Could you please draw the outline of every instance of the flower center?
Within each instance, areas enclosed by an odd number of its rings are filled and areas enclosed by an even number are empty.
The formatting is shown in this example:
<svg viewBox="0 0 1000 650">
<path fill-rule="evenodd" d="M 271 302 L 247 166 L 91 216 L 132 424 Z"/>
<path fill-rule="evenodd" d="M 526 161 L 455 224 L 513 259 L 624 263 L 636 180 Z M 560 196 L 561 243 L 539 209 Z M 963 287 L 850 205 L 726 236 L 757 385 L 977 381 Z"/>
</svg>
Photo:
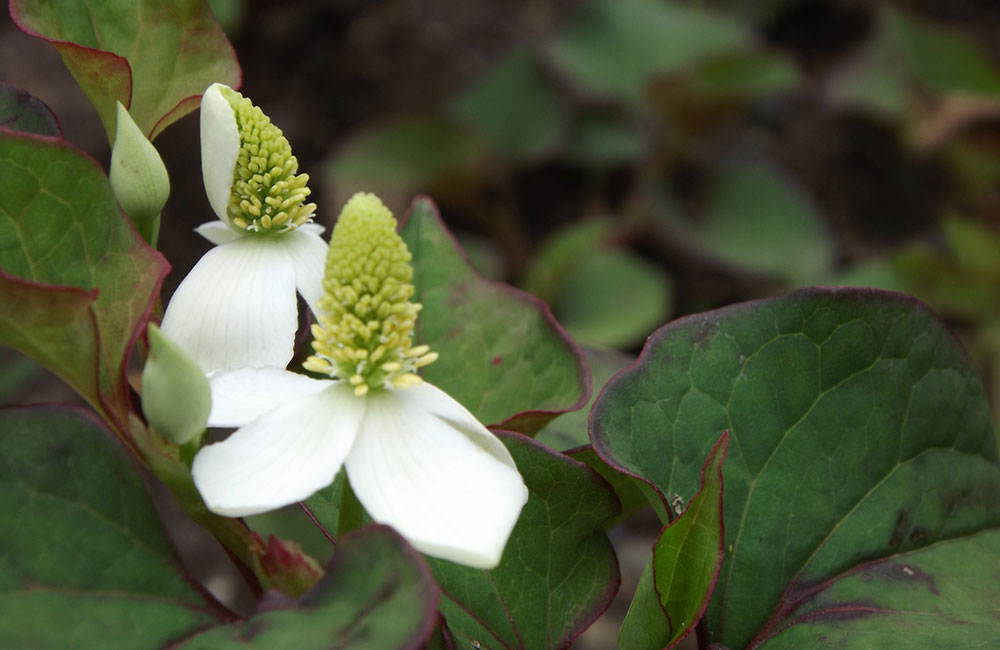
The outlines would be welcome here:
<svg viewBox="0 0 1000 650">
<path fill-rule="evenodd" d="M 222 92 L 234 110 L 241 145 L 238 155 L 227 213 L 233 226 L 255 233 L 290 231 L 311 220 L 316 208 L 316 204 L 304 202 L 311 192 L 306 185 L 309 179 L 307 174 L 296 174 L 298 168 L 297 161 L 286 138 L 262 111 L 239 93 L 228 88 Z"/>
<path fill-rule="evenodd" d="M 312 328 L 314 354 L 303 364 L 307 370 L 349 380 L 358 396 L 391 387 L 402 388 L 422 383 L 415 370 L 434 362 L 438 356 L 425 345 L 412 346 L 413 328 L 422 305 L 409 301 L 413 295 L 411 255 L 401 237 L 396 233 L 396 222 L 389 210 L 372 194 L 357 193 L 347 203 L 334 228 L 327 257 L 324 284 L 325 293 L 319 304 L 321 312 Z"/>
</svg>

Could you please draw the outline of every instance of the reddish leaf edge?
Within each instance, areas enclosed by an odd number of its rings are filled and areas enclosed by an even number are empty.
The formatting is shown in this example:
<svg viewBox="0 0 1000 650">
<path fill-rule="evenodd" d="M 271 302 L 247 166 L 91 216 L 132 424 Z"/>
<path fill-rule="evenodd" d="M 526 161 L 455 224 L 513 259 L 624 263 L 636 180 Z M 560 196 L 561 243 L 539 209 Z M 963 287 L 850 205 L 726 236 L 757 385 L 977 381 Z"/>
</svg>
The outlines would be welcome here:
<svg viewBox="0 0 1000 650">
<path fill-rule="evenodd" d="M 971 538 L 992 529 L 983 529 L 967 535 L 940 540 L 936 543 L 864 562 L 849 568 L 839 574 L 798 593 L 798 597 L 784 608 L 777 607 L 774 614 L 746 646 L 746 650 L 754 650 L 784 631 L 798 624 L 824 618 L 831 620 L 853 620 L 875 614 L 898 614 L 904 611 L 877 606 L 864 600 L 853 600 L 821 608 L 790 619 L 796 610 L 808 604 L 811 598 L 852 574 L 864 572 L 880 565 L 891 565 L 908 556 Z M 918 570 L 910 579 L 921 581 L 931 578 Z"/>
<path fill-rule="evenodd" d="M 76 405 L 59 403 L 37 403 L 29 405 L 20 405 L 0 406 L 0 413 L 19 412 L 52 412 L 76 416 L 88 421 L 103 436 L 113 443 L 116 451 L 124 456 L 142 484 L 163 534 L 167 539 L 176 571 L 205 602 L 205 608 L 193 607 L 184 603 L 180 603 L 184 608 L 193 611 L 207 613 L 221 623 L 235 623 L 242 619 L 219 600 L 201 583 L 195 579 L 181 558 L 173 541 L 166 531 L 166 525 L 161 516 L 159 509 L 153 504 L 150 489 L 150 482 L 156 480 L 149 471 L 134 454 L 127 444 L 110 430 L 105 422 L 98 417 L 93 411 Z"/>
<path fill-rule="evenodd" d="M 881 289 L 838 286 L 817 285 L 800 289 L 776 296 L 747 301 L 699 313 L 686 315 L 671 321 L 657 329 L 648 337 L 635 361 L 615 375 L 604 385 L 594 402 L 588 420 L 588 433 L 595 452 L 606 464 L 624 474 L 643 481 L 650 485 L 668 506 L 668 501 L 659 488 L 649 480 L 625 467 L 618 462 L 606 438 L 597 423 L 597 416 L 603 408 L 606 396 L 646 365 L 657 346 L 675 330 L 685 326 L 690 322 L 721 319 L 730 316 L 754 311 L 762 305 L 791 298 L 806 299 L 821 297 L 846 298 L 861 302 L 880 300 L 905 305 L 922 312 L 938 323 L 948 335 L 966 361 L 973 363 L 964 346 L 939 315 L 925 303 L 910 295 Z M 994 449 L 992 456 L 997 456 Z"/>
<path fill-rule="evenodd" d="M 61 139 L 65 137 L 59 118 L 45 102 L 25 89 L 6 82 L 0 81 L 0 88 L 6 88 L 23 95 L 30 100 L 34 100 L 45 112 L 48 117 L 52 122 L 58 135 L 48 136 Z M 0 128 L 20 133 L 30 133 L 9 127 L 7 123 L 1 123 Z"/>
<path fill-rule="evenodd" d="M 697 613 L 686 630 L 663 650 L 670 650 L 676 647 L 695 630 L 697 625 L 703 618 L 715 589 L 721 569 L 725 546 L 725 526 L 722 514 L 722 506 L 724 490 L 722 467 L 728 452 L 729 440 L 729 434 L 728 430 L 722 433 L 710 452 L 702 468 L 700 482 L 701 486 L 698 492 L 687 505 L 679 516 L 663 528 L 654 546 L 653 554 L 656 554 L 656 546 L 666 532 L 681 520 L 694 504 L 700 502 L 706 487 L 706 474 L 718 458 L 715 470 L 717 479 L 721 487 L 718 498 L 719 514 L 718 520 L 720 531 L 719 543 L 716 555 L 716 561 L 709 587 L 704 596 Z M 666 616 L 671 629 L 671 635 L 675 634 L 673 620 L 660 601 L 660 606 Z M 656 564 L 654 560 L 653 565 L 654 589 L 659 597 L 659 592 L 656 588 Z"/>
<path fill-rule="evenodd" d="M 531 306 L 541 314 L 544 322 L 568 348 L 576 363 L 578 377 L 582 378 L 578 386 L 581 391 L 581 396 L 575 403 L 563 409 L 534 409 L 515 413 L 500 422 L 487 425 L 502 430 L 521 432 L 527 431 L 532 433 L 522 433 L 530 437 L 542 429 L 546 424 L 560 415 L 582 409 L 589 401 L 592 391 L 592 381 L 585 355 L 579 346 L 555 318 L 548 304 L 536 296 L 505 283 L 484 278 L 470 262 L 468 256 L 444 221 L 436 204 L 429 195 L 417 195 L 413 199 L 403 218 L 399 222 L 399 229 L 406 224 L 415 210 L 422 205 L 426 206 L 477 280 Z"/>
<path fill-rule="evenodd" d="M 389 526 L 378 524 L 370 524 L 340 538 L 337 549 L 325 568 L 325 576 L 310 590 L 294 601 L 296 606 L 308 610 L 322 594 L 323 587 L 334 582 L 341 566 L 350 566 L 343 551 L 344 545 L 350 547 L 356 544 L 363 547 L 365 539 L 377 536 L 387 536 L 399 552 L 412 562 L 417 568 L 428 597 L 423 599 L 423 622 L 419 634 L 407 645 L 401 646 L 400 650 L 417 650 L 423 648 L 436 626 L 441 592 L 426 561 L 401 535 Z"/>
<path fill-rule="evenodd" d="M 591 609 L 578 619 L 554 647 L 561 649 L 569 648 L 610 606 L 621 585 L 621 573 L 616 553 L 603 528 L 596 528 L 592 534 L 603 534 L 609 552 L 615 559 L 615 575 L 604 586 L 599 599 Z M 604 486 L 621 510 L 621 504 L 611 485 L 599 474 L 584 463 L 554 450 L 526 435 L 519 432 L 490 426 L 490 430 L 502 440 L 509 439 L 521 442 L 555 460 L 585 470 L 587 476 L 593 481 Z"/>
<path fill-rule="evenodd" d="M 126 58 L 109 51 L 84 46 L 71 41 L 51 38 L 28 26 L 23 18 L 21 10 L 21 3 L 17 0 L 9 0 L 8 7 L 9 13 L 14 24 L 23 32 L 28 35 L 47 42 L 57 49 L 64 47 L 90 53 L 99 56 L 106 56 L 117 62 L 124 63 L 129 74 L 128 79 L 129 94 L 126 101 L 122 102 L 126 107 L 130 107 L 134 83 L 131 66 Z"/>
<path fill-rule="evenodd" d="M 130 388 L 127 378 L 127 369 L 135 344 L 144 333 L 150 321 L 164 281 L 171 269 L 170 264 L 161 253 L 147 244 L 125 213 L 118 206 L 118 215 L 132 234 L 136 245 L 155 262 L 157 274 L 154 286 L 146 305 L 140 311 L 137 325 L 130 334 L 125 353 L 113 373 L 117 376 L 116 389 L 122 390 L 127 403 Z M 0 127 L 0 135 L 37 141 L 58 146 L 80 157 L 106 177 L 103 167 L 91 156 L 63 138 L 15 131 L 5 127 Z M 65 285 L 51 285 L 14 276 L 1 269 L 0 274 L 6 279 L 10 279 L 28 288 L 37 288 L 41 290 L 66 292 L 71 291 L 92 295 L 90 311 L 95 331 L 99 334 L 93 304 L 99 295 L 100 289 L 86 289 Z M 121 412 L 112 404 L 108 402 L 109 396 L 98 393 L 99 404 L 95 405 L 103 411 L 119 435 L 131 441 L 128 422 L 128 410 Z M 95 364 L 95 386 L 99 386 L 99 370 Z M 98 359 L 101 355 L 101 337 L 97 336 Z"/>
</svg>

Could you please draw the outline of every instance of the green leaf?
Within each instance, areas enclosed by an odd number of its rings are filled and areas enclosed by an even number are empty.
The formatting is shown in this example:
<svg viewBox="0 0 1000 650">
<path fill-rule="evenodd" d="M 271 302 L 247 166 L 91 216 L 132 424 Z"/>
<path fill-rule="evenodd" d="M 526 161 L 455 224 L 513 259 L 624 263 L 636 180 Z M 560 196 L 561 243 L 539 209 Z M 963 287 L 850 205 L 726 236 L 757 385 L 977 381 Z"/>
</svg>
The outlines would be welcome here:
<svg viewBox="0 0 1000 650">
<path fill-rule="evenodd" d="M 660 269 L 626 250 L 605 250 L 592 253 L 574 272 L 563 287 L 553 307 L 561 322 L 574 339 L 585 345 L 624 348 L 641 341 L 653 330 L 668 319 L 672 294 L 672 285 Z"/>
<path fill-rule="evenodd" d="M 324 578 L 301 598 L 231 625 L 218 625 L 218 619 L 231 621 L 236 617 L 211 601 L 185 578 L 131 459 L 95 418 L 80 411 L 59 407 L 0 409 L 0 528 L 6 532 L 0 538 L 0 647 L 66 649 L 112 646 L 125 649 L 180 648 L 222 650 L 226 648 L 290 648 L 324 650 L 335 640 L 351 650 L 413 648 L 429 636 L 435 622 L 438 591 L 418 554 L 390 529 L 374 526 L 341 539 Z"/>
<path fill-rule="evenodd" d="M 566 153 L 568 159 L 583 165 L 599 168 L 636 164 L 644 149 L 643 135 L 637 124 L 622 116 L 607 111 L 587 110 L 577 117 Z"/>
<path fill-rule="evenodd" d="M 375 188 L 388 190 L 426 191 L 434 179 L 478 166 L 482 155 L 481 144 L 465 129 L 438 118 L 430 117 L 407 117 L 371 127 L 355 136 L 338 151 L 325 170 L 325 174 L 332 186 L 362 189 Z"/>
<path fill-rule="evenodd" d="M 744 647 L 754 635 L 781 618 L 803 592 L 857 565 L 1000 525 L 1000 474 L 988 404 L 976 371 L 953 337 L 925 307 L 905 296 L 870 290 L 818 288 L 693 316 L 669 324 L 651 337 L 636 366 L 612 380 L 594 405 L 590 424 L 596 451 L 617 469 L 650 479 L 663 494 L 687 496 L 697 491 L 699 463 L 722 430 L 730 431 L 733 452 L 724 468 L 727 553 L 708 615 L 715 638 L 730 647 Z"/>
<path fill-rule="evenodd" d="M 141 240 L 118 208 L 105 175 L 95 163 L 64 142 L 27 135 L 0 132 L 0 174 L 8 188 L 0 198 L 0 340 L 39 361 L 62 378 L 125 430 L 124 418 L 130 407 L 124 368 L 125 357 L 150 312 L 168 264 Z"/>
<path fill-rule="evenodd" d="M 826 93 L 839 104 L 862 107 L 892 116 L 902 115 L 908 107 L 910 100 L 910 84 L 905 55 L 896 39 L 886 27 L 886 20 L 883 14 L 874 27 L 867 41 L 861 45 L 856 54 L 846 59 L 843 65 L 831 75 Z"/>
<path fill-rule="evenodd" d="M 1000 96 L 1000 74 L 986 53 L 964 34 L 914 19 L 888 5 L 885 7 L 886 17 L 886 27 L 894 40 L 900 44 L 913 75 L 928 88 L 939 93 L 948 93 L 962 91 L 996 97 Z"/>
<path fill-rule="evenodd" d="M 22 132 L 48 136 L 61 137 L 61 130 L 55 116 L 48 107 L 40 100 L 21 89 L 0 81 L 0 127 Z"/>
<path fill-rule="evenodd" d="M 117 100 L 125 105 L 140 128 L 151 140 L 167 126 L 197 107 L 201 93 L 214 81 L 239 86 L 241 72 L 232 48 L 204 0 L 138 0 L 134 2 L 57 2 L 53 0 L 11 0 L 10 11 L 14 22 L 27 33 L 50 42 L 61 54 L 64 62 L 95 107 L 108 134 L 110 143 L 114 141 Z"/>
<path fill-rule="evenodd" d="M 915 19 L 887 5 L 882 8 L 868 43 L 831 79 L 830 94 L 841 102 L 873 108 L 891 114 L 900 114 L 913 102 L 927 102 L 916 90 L 941 95 L 953 93 L 971 93 L 992 98 L 1000 98 L 1000 71 L 985 52 L 965 35 L 931 23 Z"/>
<path fill-rule="evenodd" d="M 793 62 L 786 57 L 766 51 L 722 55 L 705 61 L 698 69 L 691 80 L 698 94 L 712 97 L 725 98 L 735 95 L 750 96 L 784 91 L 794 88 L 801 80 L 798 70 Z"/>
<path fill-rule="evenodd" d="M 565 119 L 564 108 L 551 84 L 544 78 L 537 62 L 527 49 L 519 48 L 510 53 L 494 68 L 454 100 L 452 111 L 455 117 L 475 128 L 486 138 L 495 150 L 506 156 L 529 158 L 541 155 L 557 141 Z"/>
<path fill-rule="evenodd" d="M 199 591 L 185 579 L 133 463 L 122 448 L 92 416 L 66 407 L 0 409 L 0 531 L 0 609 L 0 646 L 7 648 L 45 648 L 49 650 L 106 647 L 111 639 L 115 648 L 154 648 L 215 621 Z"/>
<path fill-rule="evenodd" d="M 722 517 L 723 495 L 722 464 L 728 448 L 728 433 L 723 433 L 702 468 L 701 489 L 678 519 L 665 528 L 654 546 L 652 560 L 642 575 L 635 597 L 623 624 L 619 638 L 619 647 L 640 650 L 673 647 L 688 635 L 704 614 L 717 579 L 723 555 L 723 524 Z M 654 588 L 651 594 L 650 583 Z"/>
<path fill-rule="evenodd" d="M 650 504 L 662 521 L 668 520 L 666 505 L 656 491 L 643 480 L 620 472 L 609 465 L 595 453 L 591 444 L 563 452 L 569 457 L 582 463 L 597 473 L 612 487 L 621 505 L 620 515 L 605 522 L 605 529 L 609 530 L 642 507 Z"/>
<path fill-rule="evenodd" d="M 616 228 L 610 219 L 585 221 L 562 230 L 547 242 L 525 274 L 525 288 L 550 303 L 560 322 L 578 343 L 598 347 L 627 347 L 642 340 L 655 328 L 668 319 L 672 294 L 672 284 L 664 272 L 624 247 L 610 242 Z"/>
<path fill-rule="evenodd" d="M 705 57 L 737 49 L 750 43 L 750 34 L 737 23 L 724 16 L 674 2 L 660 2 L 652 0 L 592 0 L 578 10 L 551 48 L 555 62 L 589 88 L 602 93 L 617 95 L 632 102 L 641 101 L 647 83 L 653 76 L 674 72 L 693 65 Z"/>
<path fill-rule="evenodd" d="M 503 423 L 503 427 L 533 434 L 556 415 L 582 406 L 588 398 L 589 385 L 582 353 L 555 322 L 546 306 L 535 298 L 506 285 L 485 281 L 470 266 L 429 199 L 417 198 L 399 229 L 413 256 L 415 300 L 424 305 L 416 326 L 417 339 L 441 355 L 439 360 L 422 370 L 423 377 L 452 396 L 484 423 Z"/>
<path fill-rule="evenodd" d="M 720 170 L 710 187 L 705 214 L 702 219 L 692 220 L 669 211 L 664 215 L 669 234 L 701 249 L 705 254 L 742 269 L 783 278 L 794 284 L 806 284 L 824 275 L 833 263 L 833 252 L 830 238 L 815 207 L 805 194 L 777 169 L 757 163 L 732 163 Z"/>
<path fill-rule="evenodd" d="M 459 646 L 497 650 L 502 648 L 532 650 L 567 647 L 610 603 L 620 581 L 616 557 L 602 526 L 619 512 L 619 505 L 612 491 L 600 477 L 580 463 L 556 453 L 521 435 L 497 432 L 514 459 L 531 493 L 507 544 L 500 566 L 490 571 L 480 571 L 441 560 L 428 560 L 443 593 L 440 611 Z"/>
<path fill-rule="evenodd" d="M 388 650 L 421 647 L 434 629 L 439 593 L 420 557 L 396 532 L 385 526 L 371 526 L 340 538 L 334 557 L 326 569 L 326 574 L 314 588 L 284 608 L 256 614 L 244 623 L 217 628 L 198 635 L 178 646 L 178 650 L 226 650 L 234 648 L 294 648 L 298 650 L 326 650 L 330 648 L 349 648 L 353 650 Z"/>
<path fill-rule="evenodd" d="M 902 640 L 911 648 L 962 648 L 987 647 L 993 644 L 1000 633 L 996 607 L 1000 593 L 1000 530 L 991 530 L 964 538 L 950 540 L 919 550 L 864 564 L 805 594 L 794 613 L 761 647 L 767 650 L 787 648 L 838 648 L 855 649 L 892 646 Z"/>
<path fill-rule="evenodd" d="M 31 359 L 6 346 L 0 346 L 0 406 L 12 405 L 18 402 L 18 396 L 26 396 L 33 387 L 47 375 L 43 368 Z"/>
<path fill-rule="evenodd" d="M 601 388 L 615 375 L 634 362 L 635 357 L 613 350 L 583 347 L 592 382 L 592 389 L 590 399 L 582 408 L 561 415 L 539 432 L 534 439 L 559 451 L 590 445 L 590 439 L 588 433 L 588 419 L 591 406 Z"/>
<path fill-rule="evenodd" d="M 609 219 L 588 219 L 572 225 L 559 231 L 544 244 L 534 257 L 524 276 L 524 286 L 526 290 L 548 302 L 555 300 L 561 288 L 578 265 L 595 250 L 605 246 L 607 241 L 614 235 L 614 223 Z"/>
</svg>

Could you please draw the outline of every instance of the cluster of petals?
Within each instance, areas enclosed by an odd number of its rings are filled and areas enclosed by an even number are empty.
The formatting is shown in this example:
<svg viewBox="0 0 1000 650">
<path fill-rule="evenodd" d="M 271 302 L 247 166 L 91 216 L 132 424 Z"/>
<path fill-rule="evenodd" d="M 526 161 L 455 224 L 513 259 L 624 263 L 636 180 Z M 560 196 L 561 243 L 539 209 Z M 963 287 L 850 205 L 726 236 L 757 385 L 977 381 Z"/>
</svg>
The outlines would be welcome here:
<svg viewBox="0 0 1000 650">
<path fill-rule="evenodd" d="M 421 552 L 477 568 L 496 567 L 528 494 L 514 461 L 503 444 L 458 402 L 428 382 L 406 388 L 374 391 L 359 398 L 348 381 L 312 378 L 274 368 L 233 370 L 216 374 L 212 381 L 213 406 L 209 426 L 241 427 L 223 442 L 206 446 L 196 455 L 192 469 L 196 485 L 210 510 L 226 516 L 243 516 L 268 511 L 303 500 L 331 484 L 342 466 L 358 499 L 375 522 L 391 525 Z"/>
<path fill-rule="evenodd" d="M 395 527 L 418 551 L 484 570 L 496 566 L 529 494 L 509 452 L 469 411 L 441 390 L 425 382 L 400 388 L 387 387 L 360 396 L 350 382 L 339 378 L 316 379 L 284 370 L 292 356 L 298 320 L 296 292 L 302 294 L 313 313 L 319 313 L 327 246 L 319 236 L 322 228 L 309 222 L 275 234 L 254 232 L 233 223 L 227 213 L 241 139 L 233 107 L 222 93 L 228 89 L 216 83 L 203 94 L 201 116 L 203 175 L 209 200 L 219 220 L 199 226 L 198 232 L 215 244 L 177 288 L 164 315 L 161 331 L 188 353 L 209 377 L 213 403 L 207 426 L 237 428 L 226 440 L 203 447 L 194 458 L 191 473 L 208 509 L 220 515 L 238 517 L 269 511 L 301 501 L 330 485 L 343 468 L 355 495 L 374 521 Z"/>
<path fill-rule="evenodd" d="M 296 292 L 300 293 L 314 312 L 322 291 L 322 276 L 327 246 L 320 236 L 324 228 L 309 222 L 288 232 L 263 234 L 250 232 L 233 224 L 227 212 L 241 138 L 233 108 L 223 94 L 223 84 L 212 84 L 203 95 L 200 116 L 203 176 L 209 201 L 219 219 L 201 225 L 195 230 L 215 245 L 199 261 L 176 289 L 164 314 L 161 331 L 186 351 L 205 372 L 242 367 L 284 367 L 291 361 L 298 320 Z"/>
</svg>

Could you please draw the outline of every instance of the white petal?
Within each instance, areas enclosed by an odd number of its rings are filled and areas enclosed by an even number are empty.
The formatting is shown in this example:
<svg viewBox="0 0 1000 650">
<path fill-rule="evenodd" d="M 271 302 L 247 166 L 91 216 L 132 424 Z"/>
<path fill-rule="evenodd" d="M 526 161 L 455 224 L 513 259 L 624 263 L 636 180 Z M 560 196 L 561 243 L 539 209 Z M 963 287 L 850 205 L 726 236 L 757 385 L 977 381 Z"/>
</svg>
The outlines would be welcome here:
<svg viewBox="0 0 1000 650">
<path fill-rule="evenodd" d="M 200 114 L 200 129 L 203 178 L 208 198 L 213 210 L 222 221 L 229 223 L 226 208 L 229 202 L 240 144 L 240 137 L 234 111 L 228 100 L 222 94 L 223 89 L 232 90 L 222 84 L 214 83 L 202 95 Z"/>
<path fill-rule="evenodd" d="M 245 367 L 285 367 L 292 357 L 297 321 L 294 269 L 290 258 L 282 247 L 270 238 L 245 237 L 209 250 L 180 284 L 169 303 L 160 330 L 189 353 L 206 373 L 214 370 Z"/>
<path fill-rule="evenodd" d="M 406 389 L 387 391 L 365 397 L 368 404 L 363 426 L 345 464 L 351 484 L 360 501 L 375 521 L 393 526 L 416 548 L 425 553 L 484 570 L 495 567 L 529 493 L 504 445 L 465 409 L 441 390 L 426 383 Z"/>
<path fill-rule="evenodd" d="M 275 509 L 303 500 L 332 482 L 354 440 L 365 411 L 365 401 L 354 396 L 351 386 L 337 382 L 323 391 L 292 402 L 271 411 L 251 424 L 238 430 L 224 441 L 204 447 L 196 455 L 192 467 L 193 480 L 210 511 L 226 516 L 245 516 Z"/>
<path fill-rule="evenodd" d="M 216 220 L 202 224 L 195 229 L 195 231 L 209 241 L 216 245 L 220 245 L 234 241 L 245 236 L 245 231 L 242 233 L 236 231 L 220 221 Z"/>
<path fill-rule="evenodd" d="M 236 427 L 249 424 L 267 412 L 284 404 L 321 391 L 331 386 L 330 380 L 315 379 L 277 368 L 245 368 L 233 370 L 223 370 L 212 373 L 209 377 L 211 392 L 211 411 L 207 421 L 209 427 Z"/>
<path fill-rule="evenodd" d="M 322 286 L 328 245 L 320 236 L 323 228 L 315 224 L 305 224 L 294 231 L 284 235 L 282 239 L 295 267 L 296 285 L 314 314 L 318 313 L 318 302 L 324 292 Z"/>
</svg>

